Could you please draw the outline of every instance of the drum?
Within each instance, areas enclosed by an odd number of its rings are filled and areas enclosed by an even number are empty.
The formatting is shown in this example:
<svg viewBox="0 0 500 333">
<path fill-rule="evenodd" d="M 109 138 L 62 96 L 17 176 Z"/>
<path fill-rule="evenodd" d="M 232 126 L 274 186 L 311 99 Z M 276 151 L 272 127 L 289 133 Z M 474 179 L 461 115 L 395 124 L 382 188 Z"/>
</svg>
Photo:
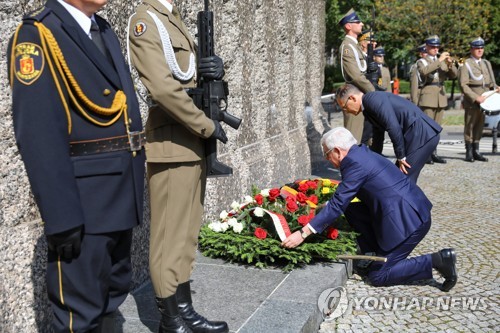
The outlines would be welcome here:
<svg viewBox="0 0 500 333">
<path fill-rule="evenodd" d="M 481 95 L 486 97 L 486 100 L 482 103 L 480 105 L 481 110 L 485 113 L 486 116 L 492 116 L 499 115 L 500 113 L 500 93 L 499 93 L 495 91 L 488 91 L 484 93 Z"/>
</svg>

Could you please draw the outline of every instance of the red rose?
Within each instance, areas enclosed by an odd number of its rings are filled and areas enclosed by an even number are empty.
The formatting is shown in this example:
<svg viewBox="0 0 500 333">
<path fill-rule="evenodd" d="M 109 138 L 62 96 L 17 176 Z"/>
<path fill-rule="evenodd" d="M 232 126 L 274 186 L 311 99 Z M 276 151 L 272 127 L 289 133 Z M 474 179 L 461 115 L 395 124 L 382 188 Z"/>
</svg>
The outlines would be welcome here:
<svg viewBox="0 0 500 333">
<path fill-rule="evenodd" d="M 314 190 L 317 189 L 317 182 L 315 181 L 307 181 L 306 183 L 310 189 Z"/>
<path fill-rule="evenodd" d="M 338 236 L 338 230 L 334 228 L 329 228 L 327 232 L 327 237 L 333 240 L 335 240 Z"/>
<path fill-rule="evenodd" d="M 315 195 L 311 195 L 308 199 L 308 200 L 317 205 L 318 203 L 318 197 Z"/>
<path fill-rule="evenodd" d="M 280 194 L 280 190 L 276 188 L 274 188 L 269 191 L 269 200 L 273 203 Z"/>
<path fill-rule="evenodd" d="M 310 217 L 305 215 L 302 215 L 298 217 L 298 223 L 302 226 L 304 226 L 308 224 L 310 220 Z"/>
<path fill-rule="evenodd" d="M 286 207 L 288 211 L 293 213 L 294 212 L 298 209 L 298 206 L 296 202 L 293 198 L 289 197 L 287 197 L 286 200 Z"/>
<path fill-rule="evenodd" d="M 308 198 L 304 193 L 300 192 L 298 192 L 296 196 L 297 201 L 303 204 L 305 203 Z"/>
<path fill-rule="evenodd" d="M 261 239 L 265 239 L 267 237 L 267 233 L 266 230 L 258 227 L 255 230 L 254 234 L 257 238 Z"/>
<path fill-rule="evenodd" d="M 256 194 L 254 198 L 256 202 L 258 205 L 262 205 L 263 201 L 263 196 L 260 194 Z"/>
<path fill-rule="evenodd" d="M 303 192 L 305 193 L 309 188 L 310 187 L 306 184 L 308 183 L 301 183 L 300 185 L 299 183 L 298 191 Z"/>
</svg>

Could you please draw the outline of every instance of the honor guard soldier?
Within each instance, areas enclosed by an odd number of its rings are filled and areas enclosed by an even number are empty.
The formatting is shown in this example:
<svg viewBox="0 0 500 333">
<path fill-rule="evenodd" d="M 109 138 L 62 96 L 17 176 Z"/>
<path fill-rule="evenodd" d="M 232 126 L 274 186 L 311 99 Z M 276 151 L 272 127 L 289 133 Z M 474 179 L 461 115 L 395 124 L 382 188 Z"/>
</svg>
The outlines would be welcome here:
<svg viewBox="0 0 500 333">
<path fill-rule="evenodd" d="M 448 103 L 444 85 L 445 79 L 455 79 L 457 76 L 457 68 L 454 66 L 453 61 L 448 52 L 442 52 L 439 56 L 438 53 L 441 43 L 440 38 L 436 35 L 432 35 L 425 40 L 427 55 L 423 61 L 417 61 L 417 67 L 420 75 L 423 81 L 423 85 L 420 92 L 420 96 L 418 105 L 430 118 L 434 120 L 440 125 L 442 124 L 443 114 Z M 435 151 L 428 162 L 429 164 L 436 163 L 446 163 L 445 160 L 437 155 L 437 151 Z"/>
<path fill-rule="evenodd" d="M 422 79 L 417 68 L 417 61 L 425 61 L 425 57 L 427 56 L 426 44 L 422 44 L 416 48 L 417 50 L 419 58 L 411 67 L 409 72 L 410 76 L 410 99 L 414 104 L 418 105 L 418 101 L 420 96 L 420 90 L 423 84 Z"/>
<path fill-rule="evenodd" d="M 193 101 L 193 91 L 200 77 L 219 80 L 224 76 L 223 62 L 218 56 L 196 59 L 197 49 L 194 41 L 182 20 L 178 8 L 173 5 L 171 0 L 148 0 L 139 5 L 130 19 L 129 34 L 131 60 L 152 101 L 146 126 L 147 138 L 146 149 L 151 211 L 150 246 L 150 271 L 157 304 L 161 317 L 159 332 L 191 332 L 220 333 L 229 331 L 227 323 L 220 321 L 209 321 L 194 310 L 191 298 L 190 278 L 194 263 L 199 232 L 202 220 L 207 174 L 205 155 L 205 144 L 207 139 L 214 138 L 226 143 L 227 137 L 219 122 L 209 118 Z"/>
<path fill-rule="evenodd" d="M 377 45 L 376 37 L 375 39 L 375 34 L 370 30 L 365 30 L 359 35 L 358 40 L 359 45 L 365 57 L 365 59 L 368 55 L 368 46 L 371 42 L 373 49 L 375 49 Z"/>
<path fill-rule="evenodd" d="M 500 89 L 496 84 L 493 70 L 490 62 L 483 58 L 485 42 L 482 38 L 478 37 L 470 41 L 470 57 L 464 61 L 464 65 L 460 67 L 459 78 L 461 89 L 464 95 L 463 101 L 465 112 L 464 137 L 466 152 L 465 160 L 469 162 L 480 161 L 489 161 L 479 151 L 479 144 L 484 126 L 485 116 L 480 108 L 480 104 L 484 102 L 486 97 L 481 95 L 490 90 L 496 89 L 500 93 Z"/>
<path fill-rule="evenodd" d="M 343 28 L 346 35 L 339 49 L 339 53 L 341 58 L 341 68 L 343 77 L 346 83 L 350 83 L 356 86 L 363 92 L 375 91 L 375 88 L 365 75 L 368 69 L 366 57 L 358 42 L 357 38 L 362 32 L 363 24 L 355 11 L 351 9 L 339 20 L 339 25 Z M 344 121 L 344 127 L 348 129 L 354 136 L 359 143 L 361 143 L 363 135 L 364 116 L 360 115 L 356 117 L 348 113 L 343 111 Z M 376 64 L 373 63 L 374 70 L 376 70 Z"/>
<path fill-rule="evenodd" d="M 46 274 L 48 299 L 53 311 L 53 332 L 113 332 L 114 322 L 113 314 L 128 295 L 132 275 L 130 254 L 133 228 L 141 222 L 143 214 L 144 170 L 145 158 L 141 117 L 133 83 L 121 50 L 119 41 L 108 22 L 94 13 L 105 5 L 106 1 L 68 0 L 48 0 L 43 7 L 24 17 L 10 41 L 8 51 L 9 77 L 12 90 L 14 131 L 17 143 L 44 226 L 48 247 Z"/>
<path fill-rule="evenodd" d="M 391 79 L 390 72 L 384 61 L 385 57 L 385 52 L 383 47 L 378 47 L 373 50 L 374 59 L 377 64 L 379 68 L 380 73 L 379 78 L 378 85 L 382 90 L 383 91 L 387 91 L 391 92 Z"/>
</svg>

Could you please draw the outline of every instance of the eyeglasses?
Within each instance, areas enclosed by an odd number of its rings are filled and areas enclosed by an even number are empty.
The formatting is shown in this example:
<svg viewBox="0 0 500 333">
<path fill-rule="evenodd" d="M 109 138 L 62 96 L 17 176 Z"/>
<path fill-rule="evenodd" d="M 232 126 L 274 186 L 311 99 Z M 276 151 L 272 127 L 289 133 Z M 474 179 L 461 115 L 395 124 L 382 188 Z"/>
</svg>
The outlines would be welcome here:
<svg viewBox="0 0 500 333">
<path fill-rule="evenodd" d="M 325 158 L 327 158 L 328 154 L 334 150 L 334 148 L 331 149 L 323 153 Z"/>
<path fill-rule="evenodd" d="M 342 108 L 343 111 L 346 111 L 346 108 L 348 103 L 351 96 L 348 96 Z"/>
</svg>

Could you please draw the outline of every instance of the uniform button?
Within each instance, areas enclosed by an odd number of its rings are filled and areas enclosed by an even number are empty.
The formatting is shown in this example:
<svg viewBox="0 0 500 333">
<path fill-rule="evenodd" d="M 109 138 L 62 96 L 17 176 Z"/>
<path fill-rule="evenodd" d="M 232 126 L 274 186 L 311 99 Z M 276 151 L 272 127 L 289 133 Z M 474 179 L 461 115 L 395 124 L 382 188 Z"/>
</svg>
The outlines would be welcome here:
<svg viewBox="0 0 500 333">
<path fill-rule="evenodd" d="M 103 95 L 106 96 L 110 95 L 111 93 L 112 92 L 108 89 L 106 89 L 103 91 Z"/>
</svg>

